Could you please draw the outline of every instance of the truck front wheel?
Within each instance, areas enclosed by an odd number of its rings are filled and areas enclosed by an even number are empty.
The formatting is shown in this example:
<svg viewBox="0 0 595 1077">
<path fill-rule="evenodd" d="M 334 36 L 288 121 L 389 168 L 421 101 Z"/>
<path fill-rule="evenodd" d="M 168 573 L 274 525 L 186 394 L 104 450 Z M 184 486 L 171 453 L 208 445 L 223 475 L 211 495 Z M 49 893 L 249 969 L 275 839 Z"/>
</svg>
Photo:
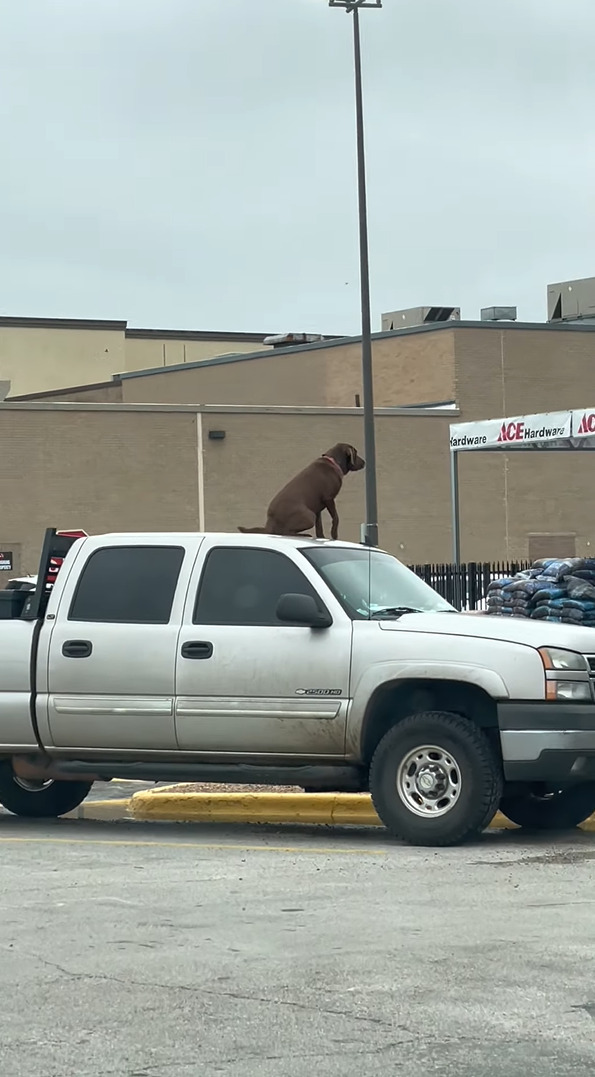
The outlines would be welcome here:
<svg viewBox="0 0 595 1077">
<path fill-rule="evenodd" d="M 382 822 L 393 836 L 411 844 L 422 846 L 448 846 L 462 843 L 482 831 L 494 816 L 501 798 L 503 781 L 501 764 L 484 732 L 469 720 L 449 712 L 425 712 L 408 717 L 391 728 L 378 744 L 370 766 L 370 790 L 374 806 Z"/>
<path fill-rule="evenodd" d="M 561 830 L 575 828 L 591 816 L 595 811 L 595 783 L 584 783 L 558 791 L 540 793 L 530 789 L 523 793 L 503 798 L 500 807 L 501 812 L 512 822 L 521 827 L 536 830 Z"/>
<path fill-rule="evenodd" d="M 0 803 L 10 812 L 19 816 L 33 818 L 55 818 L 68 813 L 80 805 L 91 789 L 92 783 L 80 781 L 30 781 L 15 776 L 10 762 L 1 762 L 0 767 Z"/>
</svg>

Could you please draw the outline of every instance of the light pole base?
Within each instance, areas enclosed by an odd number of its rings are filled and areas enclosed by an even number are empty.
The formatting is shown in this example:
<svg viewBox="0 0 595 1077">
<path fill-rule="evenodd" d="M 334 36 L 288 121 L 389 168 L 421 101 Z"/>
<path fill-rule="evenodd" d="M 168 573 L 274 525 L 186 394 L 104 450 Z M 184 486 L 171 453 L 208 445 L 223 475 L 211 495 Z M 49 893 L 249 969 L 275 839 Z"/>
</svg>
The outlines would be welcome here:
<svg viewBox="0 0 595 1077">
<path fill-rule="evenodd" d="M 361 544 L 371 547 L 378 547 L 378 524 L 366 523 L 368 524 L 362 524 L 360 528 L 360 540 Z"/>
</svg>

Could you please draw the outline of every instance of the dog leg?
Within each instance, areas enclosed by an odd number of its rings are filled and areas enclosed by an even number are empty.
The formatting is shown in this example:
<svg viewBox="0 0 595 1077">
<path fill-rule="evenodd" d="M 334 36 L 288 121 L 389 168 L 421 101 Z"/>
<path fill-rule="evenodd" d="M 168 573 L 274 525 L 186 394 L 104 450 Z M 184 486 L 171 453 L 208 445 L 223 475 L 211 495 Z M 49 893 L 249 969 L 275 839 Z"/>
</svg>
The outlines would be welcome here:
<svg viewBox="0 0 595 1077">
<path fill-rule="evenodd" d="M 330 536 L 332 540 L 337 540 L 338 536 L 339 518 L 334 500 L 330 500 L 326 502 L 325 506 L 332 520 L 331 531 Z"/>
<path fill-rule="evenodd" d="M 319 512 L 316 516 L 315 527 L 315 533 L 317 538 L 324 538 L 324 532 L 322 522 L 321 515 Z"/>
</svg>

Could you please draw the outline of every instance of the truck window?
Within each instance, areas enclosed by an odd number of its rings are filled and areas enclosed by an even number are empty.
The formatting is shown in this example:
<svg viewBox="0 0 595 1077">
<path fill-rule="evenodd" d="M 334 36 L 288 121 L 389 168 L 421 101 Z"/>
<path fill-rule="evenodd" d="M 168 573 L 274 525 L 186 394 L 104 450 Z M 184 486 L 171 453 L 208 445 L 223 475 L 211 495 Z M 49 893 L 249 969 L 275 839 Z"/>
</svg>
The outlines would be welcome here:
<svg viewBox="0 0 595 1077">
<path fill-rule="evenodd" d="M 90 556 L 79 579 L 69 612 L 69 621 L 168 624 L 178 579 L 185 552 L 181 547 L 162 547 L 118 546 L 98 550 Z"/>
<path fill-rule="evenodd" d="M 286 593 L 297 593 L 312 596 L 320 603 L 318 594 L 296 565 L 284 555 L 275 551 L 229 547 L 212 549 L 208 554 L 199 586 L 193 620 L 194 624 L 252 626 L 272 626 L 280 624 L 276 616 L 276 608 L 280 597 Z"/>
</svg>

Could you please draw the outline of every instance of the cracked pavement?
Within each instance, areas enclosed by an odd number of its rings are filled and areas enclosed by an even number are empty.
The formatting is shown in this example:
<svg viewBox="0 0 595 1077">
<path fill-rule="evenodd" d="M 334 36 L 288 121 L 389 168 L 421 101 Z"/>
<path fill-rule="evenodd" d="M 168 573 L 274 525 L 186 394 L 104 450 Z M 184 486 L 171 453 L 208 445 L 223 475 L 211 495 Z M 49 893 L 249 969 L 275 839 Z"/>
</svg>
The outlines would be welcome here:
<svg viewBox="0 0 595 1077">
<path fill-rule="evenodd" d="M 2 814 L 0 821 L 1 1060 L 3 1072 L 21 1077 L 211 1077 L 311 1077 L 314 1066 L 323 1077 L 355 1077 L 417 1072 L 451 1077 L 590 1077 L 595 1069 L 595 900 L 592 891 L 595 834 L 580 833 L 551 840 L 493 831 L 473 846 L 451 850 L 410 849 L 389 843 L 381 832 L 360 830 L 194 826 L 66 820 L 38 824 Z"/>
</svg>

